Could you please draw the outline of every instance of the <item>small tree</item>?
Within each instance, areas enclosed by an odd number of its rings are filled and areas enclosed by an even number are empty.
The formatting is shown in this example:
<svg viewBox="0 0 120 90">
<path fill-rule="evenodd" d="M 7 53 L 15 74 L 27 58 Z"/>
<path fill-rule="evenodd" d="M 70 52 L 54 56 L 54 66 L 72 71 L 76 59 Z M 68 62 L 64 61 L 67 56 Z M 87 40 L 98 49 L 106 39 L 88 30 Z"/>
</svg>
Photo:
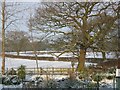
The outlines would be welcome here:
<svg viewBox="0 0 120 90">
<path fill-rule="evenodd" d="M 17 76 L 18 74 L 18 76 L 22 81 L 23 83 L 23 79 L 24 81 L 26 74 L 25 67 L 26 66 L 22 65 L 18 68 L 17 72 L 18 70 Z"/>
</svg>

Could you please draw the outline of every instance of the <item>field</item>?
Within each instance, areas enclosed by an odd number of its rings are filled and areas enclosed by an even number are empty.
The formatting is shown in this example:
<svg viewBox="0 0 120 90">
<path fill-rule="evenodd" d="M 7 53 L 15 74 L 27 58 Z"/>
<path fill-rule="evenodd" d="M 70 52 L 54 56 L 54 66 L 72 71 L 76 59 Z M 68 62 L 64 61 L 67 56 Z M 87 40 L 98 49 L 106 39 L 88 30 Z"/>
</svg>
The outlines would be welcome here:
<svg viewBox="0 0 120 90">
<path fill-rule="evenodd" d="M 28 68 L 36 68 L 36 61 L 34 60 L 25 59 L 15 58 L 10 58 L 6 57 L 6 62 L 5 63 L 6 69 L 9 68 L 7 69 L 13 68 L 17 68 L 21 65 L 25 65 L 27 69 Z M 44 68 L 53 68 L 51 67 L 58 68 L 71 68 L 71 62 L 64 61 L 52 60 L 54 61 L 42 60 L 38 60 L 38 63 L 39 67 Z M 55 57 L 55 55 L 47 54 L 39 54 L 38 57 L 42 56 L 43 57 Z M 22 52 L 21 53 L 20 55 L 23 56 L 33 56 L 35 55 L 28 52 L 26 54 Z M 71 53 L 66 53 L 66 54 L 59 56 L 62 57 L 72 57 Z M 94 64 L 95 66 L 96 64 L 97 63 L 92 63 L 86 62 L 86 66 Z M 1 56 L 0 58 L 0 68 L 1 66 L 1 62 L 2 64 Z M 75 62 L 75 69 L 77 65 L 77 62 Z M 13 55 L 17 54 L 12 52 L 9 54 L 15 54 Z M 87 57 L 91 57 L 89 54 Z M 57 54 L 59 54 L 58 52 Z"/>
</svg>

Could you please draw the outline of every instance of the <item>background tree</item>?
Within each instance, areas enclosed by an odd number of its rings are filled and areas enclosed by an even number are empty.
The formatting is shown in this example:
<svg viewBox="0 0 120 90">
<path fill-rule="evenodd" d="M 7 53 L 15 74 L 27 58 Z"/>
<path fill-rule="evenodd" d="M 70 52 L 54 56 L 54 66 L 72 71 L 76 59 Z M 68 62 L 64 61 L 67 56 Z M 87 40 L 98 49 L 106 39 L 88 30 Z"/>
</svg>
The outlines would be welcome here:
<svg viewBox="0 0 120 90">
<path fill-rule="evenodd" d="M 36 44 L 36 50 L 39 51 L 47 51 L 51 50 L 50 45 L 50 43 L 47 39 L 42 41 L 37 41 Z"/>
<path fill-rule="evenodd" d="M 66 52 L 69 47 L 68 43 L 70 42 L 70 37 L 68 36 L 62 35 L 60 36 L 55 38 L 53 37 L 54 38 L 50 40 L 49 45 L 50 43 L 50 48 L 55 51 L 59 51 L 57 52 L 61 51 L 64 51 L 66 48 Z"/>
<path fill-rule="evenodd" d="M 1 51 L 1 46 L 2 44 L 0 40 L 0 54 L 2 50 Z"/>
<path fill-rule="evenodd" d="M 78 52 L 79 50 L 78 71 L 84 70 L 85 58 L 86 52 L 88 48 L 93 48 L 96 44 L 96 42 L 98 42 L 106 37 L 106 36 L 112 29 L 115 25 L 115 21 L 117 20 L 117 16 L 115 11 L 117 11 L 118 7 L 117 8 L 117 3 L 107 2 L 62 2 L 60 3 L 45 3 L 41 4 L 39 8 L 37 9 L 35 14 L 33 18 L 30 19 L 31 23 L 33 29 L 39 30 L 44 32 L 48 32 L 61 33 L 65 35 L 71 36 L 71 40 L 69 44 L 70 48 L 70 51 L 74 50 L 77 47 Z M 63 31 L 64 28 L 65 30 L 67 27 L 67 33 L 66 30 Z"/>
<path fill-rule="evenodd" d="M 20 31 L 14 30 L 16 31 L 11 31 L 6 33 L 6 50 L 18 52 L 17 53 L 18 56 L 20 51 L 25 51 L 25 50 L 29 45 L 29 39 L 26 33 L 27 32 L 21 31 Z"/>
</svg>

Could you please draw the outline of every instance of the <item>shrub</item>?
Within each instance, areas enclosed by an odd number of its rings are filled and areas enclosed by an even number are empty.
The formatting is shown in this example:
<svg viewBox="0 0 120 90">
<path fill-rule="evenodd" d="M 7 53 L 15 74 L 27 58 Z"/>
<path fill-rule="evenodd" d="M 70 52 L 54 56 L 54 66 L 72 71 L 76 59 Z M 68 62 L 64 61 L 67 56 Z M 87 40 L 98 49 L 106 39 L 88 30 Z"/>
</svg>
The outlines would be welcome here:
<svg viewBox="0 0 120 90">
<path fill-rule="evenodd" d="M 25 66 L 21 65 L 18 69 L 17 71 L 18 73 L 17 74 L 19 78 L 23 81 L 24 80 L 26 75 Z"/>
<path fill-rule="evenodd" d="M 8 71 L 8 75 L 16 75 L 16 72 L 12 67 L 11 70 Z"/>
<path fill-rule="evenodd" d="M 45 88 L 57 88 L 57 84 L 55 80 L 53 79 L 49 79 L 51 80 L 46 81 L 45 86 Z"/>
<path fill-rule="evenodd" d="M 103 79 L 102 76 L 98 75 L 95 75 L 92 77 L 94 81 L 99 82 Z"/>
<path fill-rule="evenodd" d="M 113 76 L 107 76 L 106 78 L 110 80 L 113 79 Z"/>
</svg>

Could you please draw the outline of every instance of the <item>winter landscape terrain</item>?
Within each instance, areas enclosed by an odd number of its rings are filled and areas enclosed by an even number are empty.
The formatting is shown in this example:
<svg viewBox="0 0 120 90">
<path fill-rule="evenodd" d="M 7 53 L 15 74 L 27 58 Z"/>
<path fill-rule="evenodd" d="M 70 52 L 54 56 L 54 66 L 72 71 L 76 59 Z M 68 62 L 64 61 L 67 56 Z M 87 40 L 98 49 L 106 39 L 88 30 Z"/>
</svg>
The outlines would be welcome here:
<svg viewBox="0 0 120 90">
<path fill-rule="evenodd" d="M 10 70 L 12 68 L 16 69 L 22 65 L 26 66 L 26 68 L 36 68 L 36 60 L 23 59 L 17 58 L 10 58 L 6 57 L 5 64 L 5 66 L 6 70 Z M 59 61 L 55 59 L 55 61 L 54 61 L 38 60 L 38 67 L 45 68 L 72 68 L 71 62 L 63 61 Z M 64 84 L 69 76 L 70 75 L 49 75 L 49 78 L 54 79 L 56 80 L 54 81 L 50 81 L 54 84 L 53 82 L 56 82 L 60 80 L 63 80 L 63 85 L 60 87 L 65 88 L 68 86 L 64 86 Z M 101 82 L 101 87 L 110 88 L 114 87 L 113 83 L 113 79 L 111 80 L 105 78 L 105 80 L 104 78 Z M 95 53 L 90 52 L 86 54 L 86 58 L 94 58 L 94 57 L 98 58 L 102 58 L 102 57 L 101 53 L 93 54 Z M 26 78 L 26 80 L 35 80 L 36 77 L 41 77 L 42 79 L 46 79 L 46 75 L 34 75 L 30 76 L 32 75 L 27 75 Z M 56 59 L 56 55 L 58 55 L 61 53 L 48 54 L 47 52 L 44 54 L 39 54 L 38 57 L 55 57 Z M 6 87 L 13 88 L 18 87 L 18 88 L 22 87 L 21 83 L 20 85 L 2 85 L 0 86 L 1 88 Z M 30 52 L 26 52 L 26 54 L 23 52 L 21 52 L 20 55 L 23 56 L 34 56 L 34 54 L 30 54 Z M 72 53 L 66 53 L 60 56 L 61 57 L 73 57 Z M 107 58 L 115 58 L 115 57 L 113 53 L 110 53 L 106 54 Z M 86 67 L 87 67 L 91 65 L 97 65 L 97 63 L 91 63 L 87 62 L 85 63 Z M 80 86 L 78 82 L 78 85 L 76 86 L 73 85 L 72 89 L 73 88 L 82 88 L 78 86 Z M 76 61 L 74 64 L 74 68 L 76 68 L 78 63 Z M 16 53 L 14 52 L 10 52 L 6 54 L 11 54 L 16 55 Z M 0 68 L 2 63 L 2 58 L 0 56 Z M 79 78 L 78 80 L 82 83 L 89 83 L 85 81 L 81 81 Z M 104 82 L 105 84 L 105 85 L 103 84 Z M 77 82 L 76 80 L 75 82 Z"/>
<path fill-rule="evenodd" d="M 6 57 L 6 62 L 5 64 L 6 68 L 16 68 L 20 66 L 20 65 L 24 65 L 28 68 L 36 68 L 36 61 L 34 60 L 25 59 L 11 58 Z M 71 62 L 56 61 L 58 60 L 56 58 L 55 61 L 48 61 L 42 60 L 38 60 L 39 67 L 47 68 L 48 66 L 48 68 L 51 67 L 66 68 L 71 68 Z M 102 58 L 102 54 L 101 53 L 97 53 L 95 54 L 91 52 L 89 53 L 87 53 L 86 58 Z M 47 54 L 47 53 L 45 54 L 40 54 L 36 56 L 40 57 L 52 57 L 57 58 L 55 57 L 61 53 L 55 53 L 51 55 L 52 54 Z M 29 50 L 27 53 L 26 51 L 26 54 L 23 52 L 22 51 L 20 55 L 23 56 L 35 56 L 34 54 L 29 54 Z M 71 53 L 66 53 L 60 56 L 61 57 L 73 57 L 73 54 Z M 109 53 L 105 55 L 107 56 L 105 57 L 109 58 L 113 58 L 115 57 L 114 53 Z M 96 65 L 96 63 L 92 63 L 86 62 L 86 66 L 88 65 L 92 65 L 92 64 Z M 10 52 L 7 54 L 12 54 L 16 55 L 16 52 Z M 0 58 L 0 64 L 2 63 L 1 56 Z M 75 63 L 75 68 L 77 65 L 77 63 Z"/>
<path fill-rule="evenodd" d="M 1 11 L 0 36 L 0 89 L 11 90 L 19 88 L 20 89 L 24 88 L 28 90 L 34 88 L 38 88 L 44 89 L 48 88 L 52 90 L 54 88 L 57 90 L 58 88 L 63 89 L 61 88 L 69 89 L 73 88 L 78 89 L 103 90 L 113 90 L 120 89 L 120 62 L 119 57 L 120 51 L 119 44 L 119 30 L 120 26 L 119 19 L 119 4 L 119 0 L 98 0 L 97 2 L 94 0 L 80 0 L 69 2 L 69 0 L 65 1 L 55 0 L 40 0 L 29 2 L 32 0 L 2 0 L 0 6 Z"/>
</svg>

